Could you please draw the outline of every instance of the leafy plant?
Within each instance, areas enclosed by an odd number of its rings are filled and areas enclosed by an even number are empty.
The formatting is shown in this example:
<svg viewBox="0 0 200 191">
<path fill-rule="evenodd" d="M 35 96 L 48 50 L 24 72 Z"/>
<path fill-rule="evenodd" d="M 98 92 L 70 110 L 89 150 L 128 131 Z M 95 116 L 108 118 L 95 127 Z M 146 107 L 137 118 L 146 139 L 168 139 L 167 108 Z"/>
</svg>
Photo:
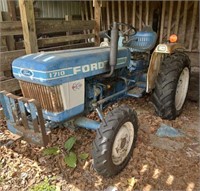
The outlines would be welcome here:
<svg viewBox="0 0 200 191">
<path fill-rule="evenodd" d="M 77 165 L 77 157 L 76 153 L 72 152 L 73 146 L 74 146 L 76 142 L 76 138 L 73 136 L 68 139 L 67 140 L 64 144 L 64 148 L 66 149 L 67 153 L 64 157 L 64 161 L 68 167 L 75 168 Z M 44 155 L 56 155 L 60 153 L 61 152 L 59 148 L 57 147 L 52 147 L 50 148 L 46 148 L 43 152 Z M 82 160 L 86 160 L 88 158 L 89 154 L 86 153 L 82 153 L 78 155 L 78 158 Z"/>
<path fill-rule="evenodd" d="M 60 151 L 58 147 L 50 147 L 52 148 L 47 148 L 43 150 L 43 154 L 46 155 L 56 155 L 60 153 Z"/>
<path fill-rule="evenodd" d="M 67 165 L 72 168 L 75 168 L 77 164 L 77 157 L 75 153 L 74 152 L 70 152 L 69 155 L 65 156 L 64 160 Z"/>
<path fill-rule="evenodd" d="M 88 158 L 89 154 L 87 153 L 81 153 L 79 156 L 80 159 L 85 160 Z"/>
<path fill-rule="evenodd" d="M 31 191 L 56 191 L 56 186 L 54 185 L 50 185 L 48 180 L 46 178 L 44 181 L 40 183 L 35 185 L 34 187 L 29 190 Z"/>
<path fill-rule="evenodd" d="M 64 145 L 65 149 L 69 152 L 72 148 L 74 145 L 76 141 L 76 138 L 73 136 L 71 137 L 66 141 Z"/>
</svg>

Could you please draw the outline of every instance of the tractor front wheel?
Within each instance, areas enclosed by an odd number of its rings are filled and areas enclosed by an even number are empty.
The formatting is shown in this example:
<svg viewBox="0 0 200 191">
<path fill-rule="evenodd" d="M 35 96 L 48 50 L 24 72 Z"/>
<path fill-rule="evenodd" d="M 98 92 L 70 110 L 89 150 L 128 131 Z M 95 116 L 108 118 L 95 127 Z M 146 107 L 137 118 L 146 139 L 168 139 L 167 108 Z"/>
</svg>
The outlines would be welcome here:
<svg viewBox="0 0 200 191">
<path fill-rule="evenodd" d="M 168 119 L 170 120 L 174 119 L 178 116 L 179 116 L 182 111 L 183 106 L 185 101 L 188 89 L 189 82 L 190 76 L 190 61 L 187 55 L 181 52 L 177 52 L 173 54 L 166 57 L 161 64 L 160 72 L 159 73 L 155 84 L 155 88 L 152 95 L 152 101 L 154 105 L 157 114 L 164 119 Z"/>
<path fill-rule="evenodd" d="M 116 109 L 115 109 L 108 114 L 105 118 L 105 122 L 102 123 L 100 127 L 97 131 L 96 137 L 93 143 L 93 149 L 92 154 L 94 162 L 94 167 L 99 174 L 105 177 L 109 177 L 113 176 L 117 174 L 126 166 L 132 155 L 133 150 L 135 145 L 137 136 L 138 124 L 137 115 L 135 111 L 126 106 L 122 106 Z"/>
</svg>

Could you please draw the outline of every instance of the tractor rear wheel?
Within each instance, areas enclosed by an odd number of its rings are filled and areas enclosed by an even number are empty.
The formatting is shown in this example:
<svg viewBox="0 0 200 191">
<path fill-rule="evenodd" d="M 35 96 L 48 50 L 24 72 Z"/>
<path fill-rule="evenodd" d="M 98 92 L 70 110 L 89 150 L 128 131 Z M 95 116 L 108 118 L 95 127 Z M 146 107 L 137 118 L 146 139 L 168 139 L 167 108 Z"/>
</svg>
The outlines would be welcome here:
<svg viewBox="0 0 200 191">
<path fill-rule="evenodd" d="M 93 149 L 92 154 L 94 162 L 94 167 L 99 174 L 105 177 L 109 177 L 113 176 L 117 174 L 126 166 L 132 155 L 133 150 L 135 145 L 137 136 L 138 124 L 137 115 L 135 111 L 124 105 L 110 112 L 105 118 L 105 122 L 102 123 L 100 127 L 97 131 L 96 137 L 93 143 Z"/>
<path fill-rule="evenodd" d="M 190 76 L 190 61 L 187 55 L 181 52 L 176 52 L 175 54 L 169 55 L 165 58 L 161 64 L 160 72 L 159 73 L 155 84 L 155 88 L 152 95 L 152 101 L 155 108 L 157 114 L 164 119 L 168 119 L 170 120 L 174 119 L 178 116 L 179 116 L 182 111 L 183 107 L 186 97 L 188 89 L 189 82 Z"/>
</svg>

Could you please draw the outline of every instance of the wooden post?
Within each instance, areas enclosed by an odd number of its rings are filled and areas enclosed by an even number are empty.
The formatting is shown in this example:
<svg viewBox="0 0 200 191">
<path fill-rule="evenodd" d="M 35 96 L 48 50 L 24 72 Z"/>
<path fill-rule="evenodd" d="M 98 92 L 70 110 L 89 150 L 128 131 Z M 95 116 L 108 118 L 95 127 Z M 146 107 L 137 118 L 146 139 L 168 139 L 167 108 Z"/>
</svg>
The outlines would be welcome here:
<svg viewBox="0 0 200 191">
<path fill-rule="evenodd" d="M 166 3 L 164 0 L 162 3 L 162 10 L 161 23 L 160 32 L 160 36 L 159 43 L 161 43 L 163 39 L 164 26 L 165 18 Z"/>
<path fill-rule="evenodd" d="M 149 1 L 147 0 L 146 3 L 146 14 L 145 25 L 149 25 Z"/>
<path fill-rule="evenodd" d="M 122 18 L 121 7 L 121 0 L 118 0 L 118 15 L 119 15 L 118 19 L 120 23 L 122 22 Z M 119 27 L 121 31 L 122 27 L 122 26 L 120 25 Z"/>
<path fill-rule="evenodd" d="M 20 12 L 21 19 L 23 32 L 25 49 L 26 50 L 26 54 L 34 53 L 38 52 L 37 38 L 36 33 L 35 20 L 33 4 L 33 0 L 19 0 L 19 4 Z"/>
<path fill-rule="evenodd" d="M 167 35 L 167 39 L 169 39 L 172 27 L 171 29 L 171 26 L 172 22 L 173 8 L 173 1 L 170 1 L 170 7 L 169 12 L 168 25 Z"/>
<path fill-rule="evenodd" d="M 140 1 L 139 4 L 139 30 L 143 29 L 142 28 L 142 1 Z"/>
<path fill-rule="evenodd" d="M 107 1 L 106 4 L 106 9 L 107 23 L 107 29 L 111 28 L 110 27 L 110 14 L 109 5 L 109 1 Z"/>
<path fill-rule="evenodd" d="M 98 46 L 100 45 L 100 36 L 99 38 L 100 27 L 101 11 L 101 5 L 99 1 L 97 0 L 93 0 L 94 12 L 96 24 L 95 25 L 95 45 Z"/>
<path fill-rule="evenodd" d="M 193 40 L 194 38 L 195 26 L 197 15 L 198 10 L 197 12 L 198 8 L 198 1 L 195 1 L 193 7 L 192 23 L 191 26 L 191 34 L 190 32 L 191 36 L 189 44 L 189 51 L 192 51 Z"/>
<path fill-rule="evenodd" d="M 180 18 L 181 2 L 181 1 L 176 2 L 178 3 L 177 8 L 176 17 L 176 21 L 174 33 L 177 35 L 178 33 L 179 24 Z"/>
<path fill-rule="evenodd" d="M 136 1 L 133 1 L 132 15 L 132 23 L 133 27 L 136 27 Z"/>
<path fill-rule="evenodd" d="M 7 0 L 8 10 L 9 14 L 11 18 L 11 20 L 16 21 L 17 19 L 16 14 L 16 10 L 15 1 L 11 0 Z"/>
<path fill-rule="evenodd" d="M 186 28 L 187 21 L 188 7 L 188 1 L 184 1 L 184 9 L 183 14 L 184 12 L 183 19 L 183 26 L 182 30 L 183 34 L 182 32 L 183 35 L 181 40 L 183 40 L 180 42 L 184 44 L 185 40 Z"/>
</svg>

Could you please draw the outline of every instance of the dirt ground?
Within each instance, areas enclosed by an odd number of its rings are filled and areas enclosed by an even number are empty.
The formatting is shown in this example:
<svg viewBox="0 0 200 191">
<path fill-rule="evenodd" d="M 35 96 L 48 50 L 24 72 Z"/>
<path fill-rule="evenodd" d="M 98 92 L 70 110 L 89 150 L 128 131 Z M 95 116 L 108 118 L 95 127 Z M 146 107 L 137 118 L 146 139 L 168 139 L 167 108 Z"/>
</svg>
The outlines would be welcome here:
<svg viewBox="0 0 200 191">
<path fill-rule="evenodd" d="M 130 99 L 122 100 L 111 107 L 118 107 L 119 104 L 125 103 L 136 110 L 139 118 L 139 128 L 137 144 L 130 161 L 124 170 L 119 174 L 112 178 L 104 178 L 98 175 L 92 167 L 91 150 L 91 144 L 95 136 L 95 132 L 83 129 L 78 129 L 75 131 L 65 128 L 55 129 L 52 134 L 52 140 L 49 147 L 58 146 L 62 151 L 64 142 L 71 136 L 75 136 L 77 140 L 74 149 L 75 154 L 84 152 L 90 154 L 86 160 L 79 160 L 76 168 L 74 169 L 67 167 L 63 159 L 63 152 L 55 156 L 44 156 L 43 151 L 44 148 L 37 147 L 26 143 L 25 141 L 19 140 L 11 144 L 3 145 L 9 143 L 7 137 L 9 133 L 5 127 L 5 122 L 1 121 L 0 132 L 0 190 L 7 191 L 30 190 L 32 189 L 39 190 L 38 185 L 43 185 L 44 190 L 62 190 L 66 191 L 71 190 L 75 191 L 82 190 L 90 191 L 101 190 L 106 190 L 110 186 L 115 187 L 118 191 L 145 190 L 143 191 L 158 190 L 185 190 L 189 191 L 196 190 L 200 190 L 200 163 L 199 159 L 200 155 L 200 149 L 199 107 L 198 103 L 187 101 L 183 112 L 180 117 L 173 121 L 163 120 L 155 115 L 153 106 L 149 103 L 149 96 L 141 99 Z M 162 123 L 169 125 L 183 132 L 184 136 L 177 138 L 160 138 L 155 135 L 156 131 Z M 95 116 L 95 113 L 90 116 Z"/>
</svg>

